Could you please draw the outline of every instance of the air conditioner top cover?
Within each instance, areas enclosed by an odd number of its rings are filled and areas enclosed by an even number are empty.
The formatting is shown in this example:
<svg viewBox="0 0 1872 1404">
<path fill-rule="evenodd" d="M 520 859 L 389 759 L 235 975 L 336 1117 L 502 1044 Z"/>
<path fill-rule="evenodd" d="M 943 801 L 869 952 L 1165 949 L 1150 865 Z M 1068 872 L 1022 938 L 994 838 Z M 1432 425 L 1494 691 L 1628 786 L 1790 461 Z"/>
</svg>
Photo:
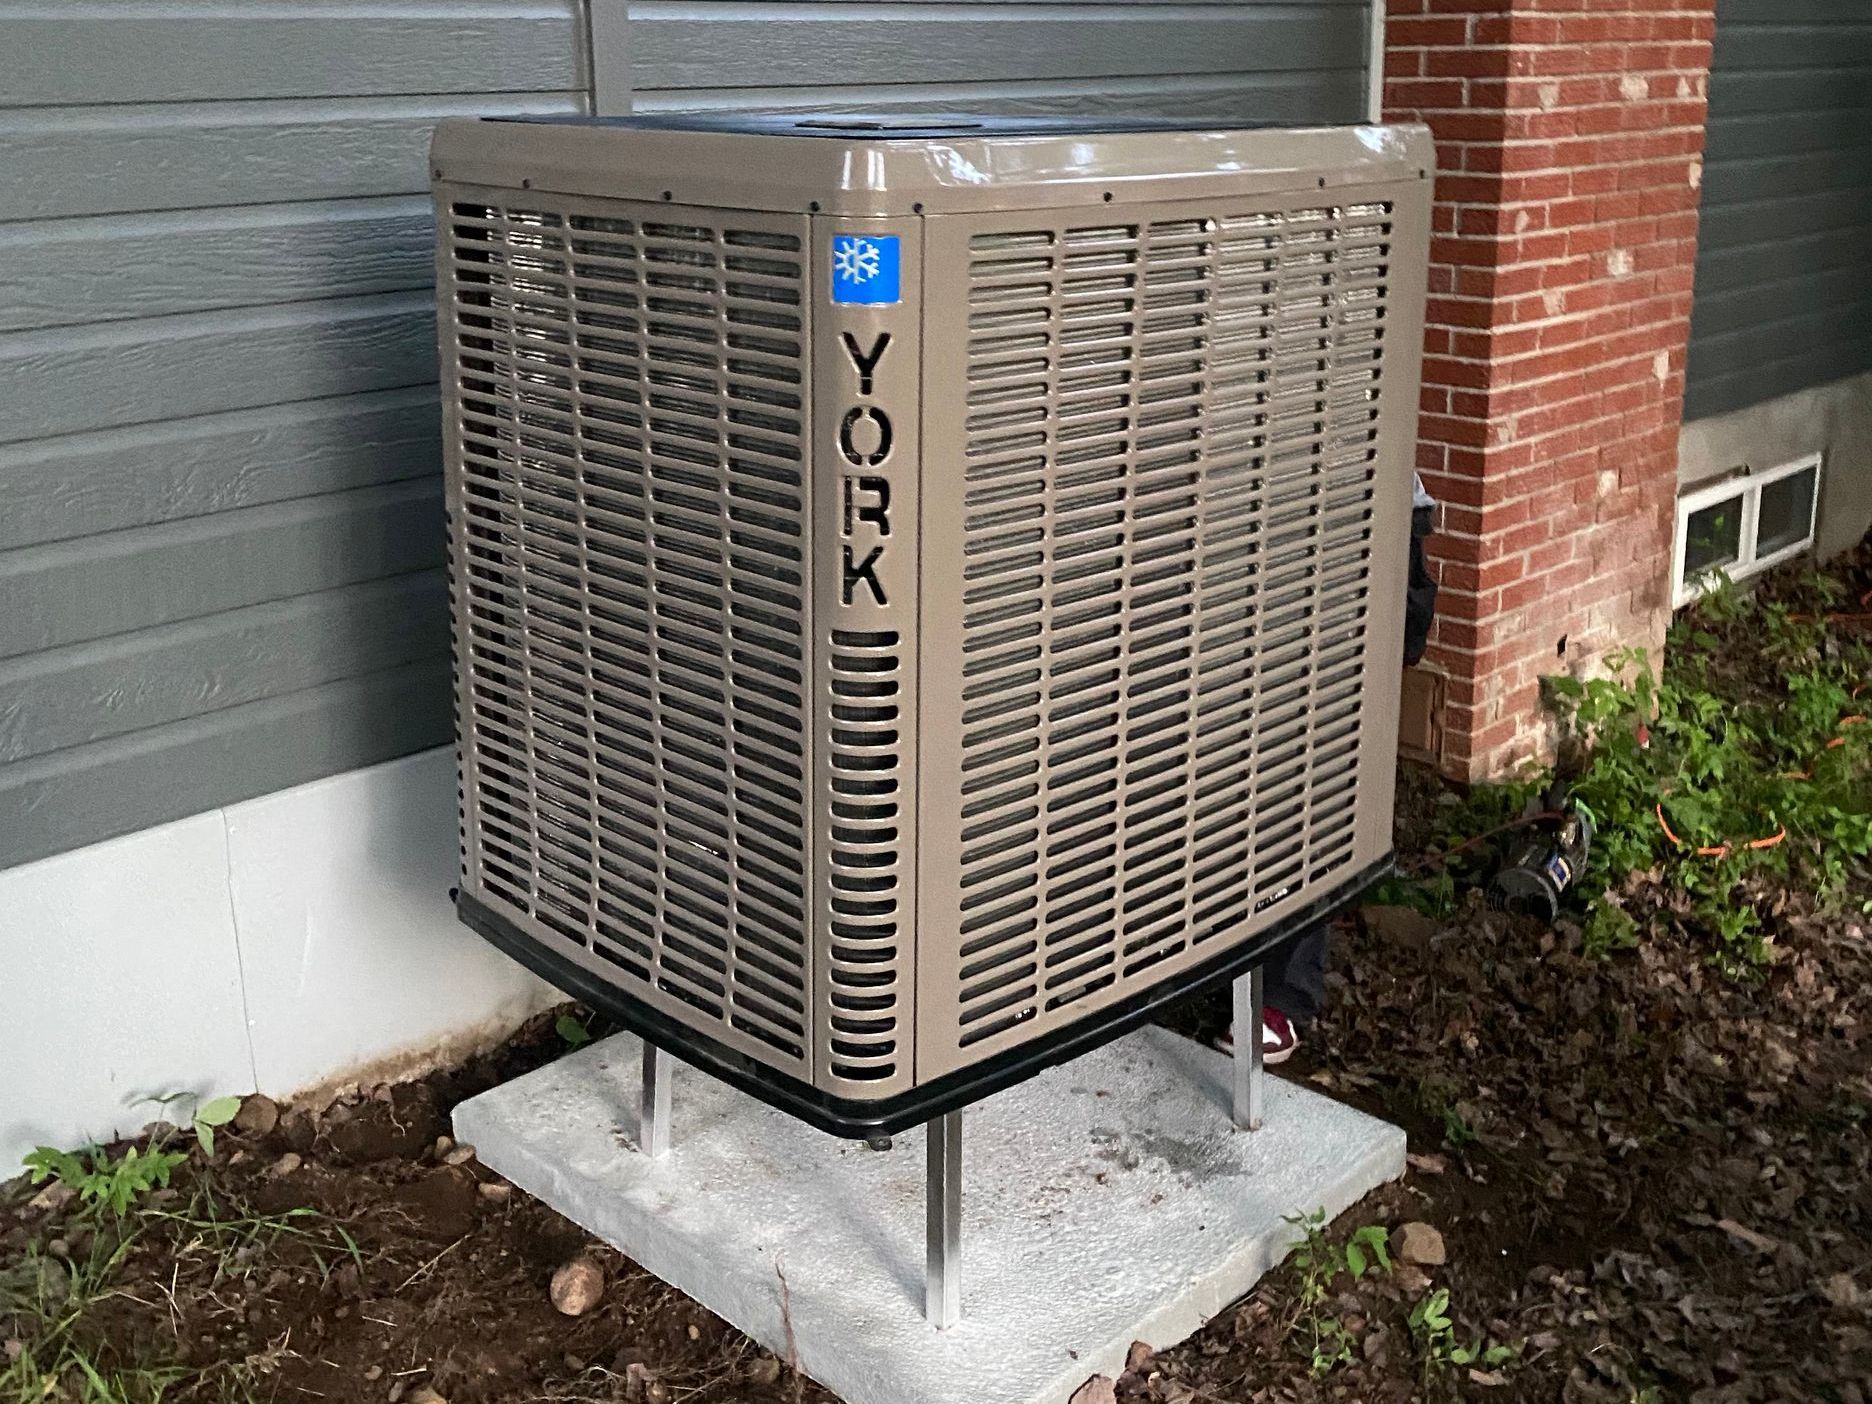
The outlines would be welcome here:
<svg viewBox="0 0 1872 1404">
<path fill-rule="evenodd" d="M 1123 1031 L 1195 985 L 1234 974 L 1360 891 L 1387 866 L 1432 159 L 1423 128 L 1189 130 L 1060 122 L 845 121 L 814 118 L 446 122 L 434 139 L 448 500 L 461 752 L 464 920 L 553 979 L 682 1057 L 838 1134 L 883 1133 L 943 1112 Z"/>
</svg>

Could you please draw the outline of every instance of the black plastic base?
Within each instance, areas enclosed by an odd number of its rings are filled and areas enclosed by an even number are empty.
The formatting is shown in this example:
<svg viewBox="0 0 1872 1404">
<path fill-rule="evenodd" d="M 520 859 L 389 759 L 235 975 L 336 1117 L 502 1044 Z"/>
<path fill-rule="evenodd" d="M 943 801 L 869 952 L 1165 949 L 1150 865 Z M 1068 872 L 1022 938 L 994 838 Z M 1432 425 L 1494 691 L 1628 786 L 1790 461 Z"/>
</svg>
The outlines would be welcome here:
<svg viewBox="0 0 1872 1404">
<path fill-rule="evenodd" d="M 1390 854 L 1254 938 L 1113 1005 L 1102 1007 L 1076 1022 L 933 1081 L 887 1098 L 869 1101 L 837 1097 L 777 1071 L 690 1028 L 534 941 L 514 924 L 464 892 L 456 894 L 457 913 L 467 925 L 546 980 L 675 1057 L 831 1135 L 855 1140 L 888 1135 L 966 1106 L 1111 1041 L 1146 1022 L 1169 1005 L 1264 962 L 1274 951 L 1324 922 L 1391 872 L 1393 861 Z"/>
</svg>

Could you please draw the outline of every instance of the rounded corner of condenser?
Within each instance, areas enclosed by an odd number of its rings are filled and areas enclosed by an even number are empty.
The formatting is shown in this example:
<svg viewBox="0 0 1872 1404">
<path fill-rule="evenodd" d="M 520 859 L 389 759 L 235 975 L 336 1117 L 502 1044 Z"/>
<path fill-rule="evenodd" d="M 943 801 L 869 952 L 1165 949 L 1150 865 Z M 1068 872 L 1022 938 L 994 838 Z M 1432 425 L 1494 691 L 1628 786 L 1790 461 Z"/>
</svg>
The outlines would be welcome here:
<svg viewBox="0 0 1872 1404">
<path fill-rule="evenodd" d="M 1384 129 L 1392 133 L 1400 155 L 1407 166 L 1415 168 L 1421 178 L 1434 179 L 1438 173 L 1436 144 L 1430 127 L 1422 123 L 1399 123 Z"/>
<path fill-rule="evenodd" d="M 428 152 L 430 175 L 434 181 L 446 180 L 450 163 L 466 149 L 473 149 L 479 140 L 479 134 L 484 125 L 483 118 L 444 118 L 432 129 Z"/>
</svg>

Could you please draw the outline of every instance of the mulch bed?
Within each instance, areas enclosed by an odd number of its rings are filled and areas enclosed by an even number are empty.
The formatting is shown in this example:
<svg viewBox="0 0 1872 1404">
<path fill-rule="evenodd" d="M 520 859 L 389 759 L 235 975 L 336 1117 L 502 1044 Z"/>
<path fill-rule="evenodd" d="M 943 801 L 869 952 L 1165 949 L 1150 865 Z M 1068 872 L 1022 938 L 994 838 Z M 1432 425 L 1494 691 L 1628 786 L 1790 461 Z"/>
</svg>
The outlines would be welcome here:
<svg viewBox="0 0 1872 1404">
<path fill-rule="evenodd" d="M 1313 1085 L 1407 1127 L 1412 1173 L 1347 1214 L 1342 1225 L 1423 1220 L 1442 1230 L 1450 1261 L 1429 1274 L 1449 1291 L 1460 1337 L 1526 1344 L 1501 1383 L 1422 1378 L 1403 1317 L 1425 1284 L 1370 1278 L 1342 1308 L 1363 1319 L 1363 1361 L 1315 1381 L 1287 1340 L 1286 1283 L 1274 1278 L 1228 1319 L 1155 1363 L 1161 1376 L 1136 1398 L 1400 1400 L 1456 1392 L 1471 1398 L 1596 1401 L 1693 1398 L 1703 1404 L 1766 1400 L 1864 1400 L 1872 1358 L 1872 958 L 1864 919 L 1830 923 L 1788 914 L 1780 958 L 1758 983 L 1739 983 L 1708 968 L 1700 951 L 1649 946 L 1614 962 L 1582 958 L 1576 937 L 1475 905 L 1444 925 L 1396 908 L 1371 911 L 1337 933 L 1333 1000 L 1313 1042 L 1289 1067 Z"/>
<path fill-rule="evenodd" d="M 1820 917 L 1798 891 L 1775 897 L 1773 963 L 1748 977 L 1721 973 L 1693 941 L 1665 933 L 1612 960 L 1587 959 L 1578 928 L 1491 913 L 1473 893 L 1452 920 L 1434 921 L 1400 908 L 1370 908 L 1336 928 L 1330 1009 L 1284 1074 L 1403 1124 L 1410 1135 L 1411 1173 L 1354 1208 L 1335 1228 L 1425 1222 L 1442 1232 L 1448 1263 L 1343 1280 L 1329 1308 L 1355 1340 L 1354 1362 L 1317 1376 L 1295 1328 L 1295 1273 L 1283 1268 L 1181 1347 L 1137 1362 L 1114 1386 L 1118 1400 L 1221 1401 L 1469 1399 L 1591 1402 L 1825 1400 L 1863 1404 L 1872 1392 L 1872 923 L 1872 886 L 1859 875 L 1847 916 Z M 122 1248 L 114 1293 L 93 1300 L 69 1330 L 89 1358 L 114 1368 L 174 1361 L 167 1400 L 518 1401 L 831 1401 L 831 1397 L 702 1309 L 495 1177 L 445 1138 L 453 1103 L 565 1051 L 548 1017 L 487 1058 L 310 1114 L 294 1111 L 224 1135 L 212 1164 L 199 1153 L 150 1204 L 132 1237 L 24 1186 L 0 1187 L 0 1285 L 34 1272 L 43 1290 L 50 1260 L 93 1265 Z M 1501 1368 L 1427 1367 L 1406 1322 L 1413 1302 L 1447 1288 L 1458 1341 L 1517 1345 L 1519 1357 Z M 206 1193 L 222 1219 L 313 1209 L 304 1231 L 225 1243 L 198 1227 Z M 602 1301 L 575 1319 L 558 1313 L 548 1295 L 555 1269 L 584 1254 L 605 1274 Z M 1429 777 L 1408 771 L 1400 784 L 1400 850 L 1412 852 L 1446 795 Z M 20 1354 L 29 1321 L 0 1305 L 1 1370 Z M 1198 1034 L 1215 1031 L 1225 1012 L 1213 999 L 1188 1006 L 1173 1022 Z M 1872 551 L 1841 568 L 1872 589 Z M 84 1400 L 75 1381 L 39 1398 Z"/>
</svg>

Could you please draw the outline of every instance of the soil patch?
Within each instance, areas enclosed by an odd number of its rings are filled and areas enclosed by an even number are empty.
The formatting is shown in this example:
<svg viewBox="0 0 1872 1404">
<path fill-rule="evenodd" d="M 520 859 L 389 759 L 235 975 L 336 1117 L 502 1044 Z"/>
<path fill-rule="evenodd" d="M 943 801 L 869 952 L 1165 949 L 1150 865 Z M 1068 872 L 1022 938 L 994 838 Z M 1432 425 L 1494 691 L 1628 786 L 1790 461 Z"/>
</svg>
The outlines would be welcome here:
<svg viewBox="0 0 1872 1404">
<path fill-rule="evenodd" d="M 1409 1134 L 1412 1172 L 1350 1211 L 1322 1242 L 1341 1243 L 1358 1227 L 1427 1223 L 1440 1231 L 1448 1262 L 1330 1275 L 1323 1299 L 1303 1300 L 1304 1275 L 1289 1264 L 1183 1346 L 1158 1356 L 1139 1350 L 1114 1392 L 1125 1401 L 1504 1400 L 1866 1403 L 1872 1353 L 1872 875 L 1852 870 L 1827 909 L 1793 886 L 1760 892 L 1771 959 L 1741 975 L 1713 965 L 1709 948 L 1677 929 L 1651 932 L 1629 953 L 1589 958 L 1576 921 L 1545 925 L 1491 911 L 1472 890 L 1444 917 L 1373 907 L 1337 925 L 1328 1010 L 1283 1073 L 1402 1124 Z M 704 1310 L 489 1173 L 446 1135 L 456 1102 L 566 1051 L 568 1024 L 547 1015 L 494 1055 L 309 1113 L 288 1107 L 268 1131 L 224 1129 L 212 1161 L 199 1149 L 121 1222 L 19 1183 L 0 1189 L 0 1400 L 487 1402 L 584 1401 L 835 1404 L 828 1395 Z M 1399 851 L 1410 859 L 1437 848 L 1455 797 L 1422 772 L 1399 781 Z M 550 1299 L 554 1271 L 588 1253 L 606 1278 L 598 1305 L 569 1318 Z M 1201 1038 L 1221 1032 L 1227 1009 L 1220 997 L 1187 1004 L 1169 1022 Z M 1833 570 L 1840 599 L 1872 592 L 1872 549 Z M 1329 1320 L 1344 1332 L 1344 1359 L 1316 1370 L 1313 1327 Z M 1738 661 L 1736 686 L 1773 688 L 1777 676 Z"/>
</svg>

